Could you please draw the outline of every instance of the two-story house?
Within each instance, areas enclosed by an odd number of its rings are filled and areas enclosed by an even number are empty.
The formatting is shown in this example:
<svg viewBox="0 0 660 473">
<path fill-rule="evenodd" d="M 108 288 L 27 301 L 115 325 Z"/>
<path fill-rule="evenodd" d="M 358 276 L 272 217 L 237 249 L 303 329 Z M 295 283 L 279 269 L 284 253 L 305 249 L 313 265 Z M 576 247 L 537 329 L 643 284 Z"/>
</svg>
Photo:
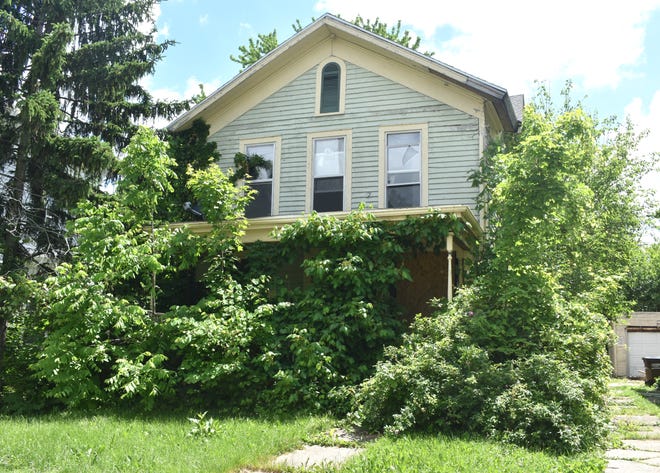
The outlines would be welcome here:
<svg viewBox="0 0 660 473">
<path fill-rule="evenodd" d="M 223 169 L 233 167 L 234 153 L 257 154 L 271 162 L 273 169 L 259 173 L 250 183 L 259 193 L 246 214 L 250 219 L 245 241 L 268 240 L 270 231 L 312 212 L 347 213 L 363 204 L 380 219 L 398 219 L 426 213 L 429 208 L 459 216 L 473 235 L 480 236 L 483 223 L 476 209 L 478 189 L 472 186 L 468 174 L 477 168 L 487 142 L 498 133 L 517 131 L 521 117 L 522 97 L 509 97 L 506 90 L 365 30 L 327 13 L 218 89 L 168 126 L 171 131 L 183 130 L 200 117 L 211 126 L 209 139 L 217 143 Z M 402 289 L 426 301 L 431 295 L 451 297 L 461 259 L 469 249 L 460 234 L 447 238 L 447 253 L 410 263 L 417 287 Z M 209 227 L 203 222 L 189 224 L 194 231 L 203 232 Z"/>
</svg>

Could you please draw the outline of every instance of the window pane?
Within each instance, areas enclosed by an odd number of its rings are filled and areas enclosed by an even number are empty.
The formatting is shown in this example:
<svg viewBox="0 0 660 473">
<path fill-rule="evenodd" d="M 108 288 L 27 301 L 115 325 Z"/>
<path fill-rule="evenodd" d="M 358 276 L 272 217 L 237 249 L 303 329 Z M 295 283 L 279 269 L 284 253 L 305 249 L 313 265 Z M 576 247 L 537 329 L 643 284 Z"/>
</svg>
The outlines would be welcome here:
<svg viewBox="0 0 660 473">
<path fill-rule="evenodd" d="M 272 143 L 266 144 L 250 145 L 246 146 L 245 154 L 249 156 L 258 155 L 271 163 L 271 168 L 267 170 L 263 169 L 259 169 L 259 173 L 258 176 L 253 176 L 253 181 L 265 180 L 272 179 L 272 169 L 274 161 L 275 149 L 275 145 Z"/>
<path fill-rule="evenodd" d="M 392 133 L 387 135 L 387 167 L 388 171 L 395 171 L 414 170 L 419 171 L 421 168 L 420 138 L 420 132 L 412 132 L 410 133 Z"/>
<path fill-rule="evenodd" d="M 253 182 L 247 185 L 258 192 L 257 193 L 247 207 L 244 215 L 248 218 L 254 218 L 267 216 L 271 216 L 272 188 L 272 182 L 257 183 Z"/>
<path fill-rule="evenodd" d="M 331 138 L 329 139 L 318 139 L 314 140 L 314 150 L 313 169 L 314 177 L 337 176 L 344 176 L 345 161 L 344 138 Z"/>
<path fill-rule="evenodd" d="M 331 113 L 339 111 L 340 83 L 340 69 L 338 64 L 334 63 L 329 63 L 322 69 L 320 111 L 322 113 Z"/>
<path fill-rule="evenodd" d="M 320 178 L 314 179 L 314 193 L 313 210 L 318 212 L 339 211 L 343 211 L 343 177 L 333 177 L 331 178 Z"/>
<path fill-rule="evenodd" d="M 388 173 L 388 179 L 387 181 L 388 185 L 395 185 L 416 183 L 420 183 L 420 173 L 416 171 L 414 172 L 408 172 Z"/>
<path fill-rule="evenodd" d="M 388 187 L 387 190 L 387 208 L 419 207 L 420 203 L 420 184 L 415 185 Z"/>
</svg>

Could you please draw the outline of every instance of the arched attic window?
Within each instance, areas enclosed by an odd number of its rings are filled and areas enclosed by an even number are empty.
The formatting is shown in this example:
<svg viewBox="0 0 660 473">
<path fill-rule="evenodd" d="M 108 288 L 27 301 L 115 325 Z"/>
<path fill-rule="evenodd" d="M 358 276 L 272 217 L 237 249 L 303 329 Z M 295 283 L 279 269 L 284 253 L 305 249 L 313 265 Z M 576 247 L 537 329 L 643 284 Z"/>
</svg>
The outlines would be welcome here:
<svg viewBox="0 0 660 473">
<path fill-rule="evenodd" d="M 321 74 L 320 112 L 321 113 L 336 113 L 340 111 L 341 79 L 341 67 L 335 62 L 328 62 L 323 68 Z"/>
</svg>

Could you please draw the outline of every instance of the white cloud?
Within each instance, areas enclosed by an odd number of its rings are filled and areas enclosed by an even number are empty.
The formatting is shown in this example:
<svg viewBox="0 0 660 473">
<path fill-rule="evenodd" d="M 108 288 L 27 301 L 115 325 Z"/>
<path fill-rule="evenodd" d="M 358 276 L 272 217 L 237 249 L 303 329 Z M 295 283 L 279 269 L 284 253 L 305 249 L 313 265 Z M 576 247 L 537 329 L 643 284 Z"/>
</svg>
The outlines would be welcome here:
<svg viewBox="0 0 660 473">
<path fill-rule="evenodd" d="M 195 76 L 191 76 L 187 78 L 184 89 L 158 88 L 153 88 L 153 76 L 148 76 L 141 80 L 140 84 L 150 92 L 154 98 L 161 100 L 179 100 L 188 99 L 200 93 L 199 85 L 202 85 L 206 94 L 209 95 L 219 87 L 222 82 L 220 78 L 216 78 L 209 81 L 201 81 Z"/>
<path fill-rule="evenodd" d="M 200 93 L 200 89 L 199 85 L 202 84 L 204 91 L 207 96 L 213 92 L 220 86 L 222 82 L 220 78 L 216 78 L 206 82 L 200 80 L 195 76 L 188 77 L 184 89 L 158 88 L 153 88 L 153 76 L 148 76 L 140 80 L 140 85 L 148 90 L 156 100 L 180 100 L 189 99 Z M 148 122 L 147 125 L 157 128 L 164 128 L 170 121 L 160 117 L 159 119 Z"/>
<path fill-rule="evenodd" d="M 159 37 L 166 38 L 168 37 L 170 33 L 169 29 L 169 25 L 168 23 L 164 23 L 161 27 L 158 28 L 157 37 L 157 41 Z"/>
<path fill-rule="evenodd" d="M 660 90 L 657 90 L 654 95 L 648 107 L 644 107 L 641 98 L 635 98 L 625 109 L 625 113 L 640 130 L 648 130 L 648 135 L 640 143 L 639 150 L 640 154 L 648 156 L 652 153 L 660 153 Z M 645 188 L 655 190 L 656 198 L 660 198 L 660 169 L 656 169 L 656 171 L 651 173 L 643 180 L 642 184 Z"/>
<path fill-rule="evenodd" d="M 435 58 L 506 88 L 513 93 L 530 91 L 535 80 L 550 81 L 572 78 L 585 88 L 604 87 L 616 87 L 622 79 L 631 73 L 631 69 L 644 60 L 643 47 L 646 23 L 651 11 L 660 7 L 660 0 L 629 0 L 625 2 L 603 2 L 599 0 L 554 0 L 551 4 L 522 0 L 474 0 L 470 2 L 429 2 L 422 0 L 408 0 L 405 4 L 375 0 L 319 0 L 315 6 L 317 10 L 341 14 L 343 18 L 352 19 L 358 14 L 371 19 L 379 18 L 391 25 L 399 19 L 423 37 L 421 50 L 436 50 Z"/>
<path fill-rule="evenodd" d="M 200 25 L 205 25 L 207 24 L 209 19 L 209 14 L 199 15 L 199 21 Z"/>
</svg>

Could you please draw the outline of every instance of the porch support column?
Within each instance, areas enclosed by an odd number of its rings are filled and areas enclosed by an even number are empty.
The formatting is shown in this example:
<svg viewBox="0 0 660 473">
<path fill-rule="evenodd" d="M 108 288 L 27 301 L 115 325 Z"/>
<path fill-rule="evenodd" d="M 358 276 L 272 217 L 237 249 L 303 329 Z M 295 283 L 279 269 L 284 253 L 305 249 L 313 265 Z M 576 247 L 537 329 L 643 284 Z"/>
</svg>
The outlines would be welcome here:
<svg viewBox="0 0 660 473">
<path fill-rule="evenodd" d="M 453 277 L 452 264 L 453 242 L 453 232 L 449 232 L 446 238 L 446 247 L 448 255 L 447 258 L 448 261 L 447 266 L 447 297 L 449 302 L 451 302 L 453 298 Z"/>
</svg>

